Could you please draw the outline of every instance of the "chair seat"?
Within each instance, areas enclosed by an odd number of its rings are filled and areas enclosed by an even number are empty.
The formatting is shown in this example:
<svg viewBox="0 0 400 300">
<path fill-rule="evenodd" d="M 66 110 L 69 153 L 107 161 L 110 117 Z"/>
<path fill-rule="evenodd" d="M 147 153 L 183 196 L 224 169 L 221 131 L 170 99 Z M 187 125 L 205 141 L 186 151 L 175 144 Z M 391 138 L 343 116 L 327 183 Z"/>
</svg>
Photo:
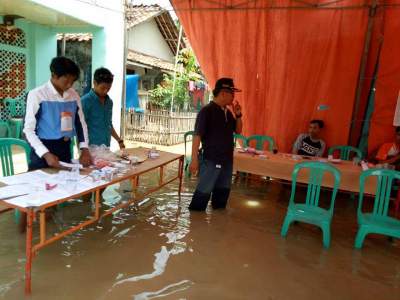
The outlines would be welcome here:
<svg viewBox="0 0 400 300">
<path fill-rule="evenodd" d="M 322 208 L 313 206 L 309 206 L 305 204 L 294 204 L 288 207 L 288 214 L 292 215 L 296 220 L 302 221 L 313 224 L 320 224 L 331 220 L 331 216 L 328 210 L 326 210 Z"/>
<path fill-rule="evenodd" d="M 360 225 L 373 227 L 380 228 L 390 229 L 394 231 L 398 231 L 400 236 L 400 221 L 394 218 L 386 216 L 380 216 L 374 215 L 370 213 L 364 213 L 366 214 L 361 214 L 359 217 L 359 223 Z"/>
</svg>

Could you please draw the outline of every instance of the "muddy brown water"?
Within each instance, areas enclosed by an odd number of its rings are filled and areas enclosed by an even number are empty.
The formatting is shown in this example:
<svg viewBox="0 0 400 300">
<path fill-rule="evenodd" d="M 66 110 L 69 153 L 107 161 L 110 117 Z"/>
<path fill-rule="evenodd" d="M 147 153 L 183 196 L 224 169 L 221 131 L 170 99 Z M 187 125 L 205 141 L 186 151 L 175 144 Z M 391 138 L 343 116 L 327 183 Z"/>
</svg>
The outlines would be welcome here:
<svg viewBox="0 0 400 300">
<path fill-rule="evenodd" d="M 292 225 L 285 240 L 279 235 L 289 198 L 289 189 L 276 182 L 263 180 L 241 181 L 234 183 L 228 209 L 214 212 L 210 207 L 205 213 L 190 213 L 187 209 L 196 180 L 186 178 L 181 199 L 177 195 L 178 182 L 173 183 L 148 197 L 138 206 L 122 210 L 93 226 L 88 227 L 41 250 L 33 263 L 33 293 L 31 297 L 24 297 L 24 236 L 17 233 L 12 211 L 0 216 L 0 299 L 100 299 L 132 299 L 136 300 L 155 299 L 381 299 L 400 299 L 400 242 L 377 236 L 368 237 L 361 252 L 353 248 L 355 234 L 357 230 L 356 213 L 357 205 L 347 194 L 339 195 L 336 202 L 332 231 L 331 249 L 327 250 L 322 247 L 321 232 L 315 227 L 303 224 Z M 49 232 L 64 229 L 85 219 L 91 213 L 91 204 L 87 202 L 75 202 L 54 213 L 49 225 Z M 107 190 L 107 202 L 110 206 L 121 197 L 127 197 L 129 188 L 122 184 L 117 190 Z M 154 174 L 141 179 L 142 184 L 153 184 L 157 179 Z M 324 192 L 325 202 L 328 194 Z"/>
</svg>

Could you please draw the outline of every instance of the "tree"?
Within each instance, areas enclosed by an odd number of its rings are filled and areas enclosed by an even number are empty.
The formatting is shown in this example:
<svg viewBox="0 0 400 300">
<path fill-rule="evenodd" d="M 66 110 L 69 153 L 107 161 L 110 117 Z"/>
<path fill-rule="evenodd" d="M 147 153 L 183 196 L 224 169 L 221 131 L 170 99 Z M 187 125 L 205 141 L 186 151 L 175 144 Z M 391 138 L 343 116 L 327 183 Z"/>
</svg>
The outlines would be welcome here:
<svg viewBox="0 0 400 300">
<path fill-rule="evenodd" d="M 174 100 L 173 104 L 174 108 L 178 108 L 182 109 L 186 103 L 191 103 L 191 99 L 189 93 L 189 81 L 197 82 L 202 80 L 201 72 L 194 55 L 193 51 L 189 49 L 182 49 L 179 54 L 178 61 L 180 72 L 177 70 L 175 81 L 175 89 L 173 88 L 174 76 L 169 74 L 165 74 L 162 82 L 153 90 L 149 91 L 150 101 L 153 105 L 166 109 L 170 109 L 173 91 L 174 89 Z"/>
</svg>

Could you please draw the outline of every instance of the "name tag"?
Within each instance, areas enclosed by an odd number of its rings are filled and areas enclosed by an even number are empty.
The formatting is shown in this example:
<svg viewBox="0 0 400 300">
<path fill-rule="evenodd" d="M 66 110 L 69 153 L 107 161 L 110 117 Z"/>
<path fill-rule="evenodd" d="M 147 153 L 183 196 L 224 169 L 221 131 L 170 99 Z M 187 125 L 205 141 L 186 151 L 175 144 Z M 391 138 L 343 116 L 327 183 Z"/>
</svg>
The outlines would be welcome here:
<svg viewBox="0 0 400 300">
<path fill-rule="evenodd" d="M 221 169 L 221 165 L 219 164 L 217 164 L 216 167 L 217 169 Z"/>
<path fill-rule="evenodd" d="M 64 132 L 71 131 L 73 130 L 72 121 L 72 113 L 70 112 L 61 112 L 61 131 Z"/>
</svg>

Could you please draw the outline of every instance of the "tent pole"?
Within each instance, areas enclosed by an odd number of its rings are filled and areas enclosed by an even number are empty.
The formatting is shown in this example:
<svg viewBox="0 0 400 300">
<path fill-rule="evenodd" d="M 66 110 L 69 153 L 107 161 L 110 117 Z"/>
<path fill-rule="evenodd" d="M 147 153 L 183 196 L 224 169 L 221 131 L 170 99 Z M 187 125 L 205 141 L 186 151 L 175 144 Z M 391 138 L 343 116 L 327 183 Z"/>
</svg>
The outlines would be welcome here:
<svg viewBox="0 0 400 300">
<path fill-rule="evenodd" d="M 122 102 L 121 109 L 120 130 L 120 137 L 121 139 L 125 139 L 126 123 L 126 68 L 127 64 L 128 46 L 128 40 L 129 38 L 127 26 L 126 11 L 129 4 L 128 0 L 124 0 L 124 20 L 123 24 L 124 28 L 124 38 L 123 67 L 122 89 Z"/>
<path fill-rule="evenodd" d="M 175 60 L 174 71 L 173 86 L 171 100 L 170 111 L 172 115 L 173 108 L 174 96 L 176 81 L 176 73 L 178 62 L 178 58 L 180 47 L 181 40 L 182 36 L 182 25 L 180 24 L 179 34 L 177 46 Z"/>
<path fill-rule="evenodd" d="M 369 14 L 367 28 L 366 36 L 364 46 L 363 54 L 361 62 L 360 70 L 357 87 L 355 101 L 353 108 L 352 120 L 351 120 L 349 137 L 348 144 L 351 145 L 352 141 L 356 134 L 355 132 L 355 128 L 357 121 L 362 92 L 365 78 L 366 74 L 366 69 L 370 50 L 370 46 L 372 37 L 372 34 L 377 7 L 377 0 L 373 0 L 371 5 L 369 8 Z"/>
</svg>

